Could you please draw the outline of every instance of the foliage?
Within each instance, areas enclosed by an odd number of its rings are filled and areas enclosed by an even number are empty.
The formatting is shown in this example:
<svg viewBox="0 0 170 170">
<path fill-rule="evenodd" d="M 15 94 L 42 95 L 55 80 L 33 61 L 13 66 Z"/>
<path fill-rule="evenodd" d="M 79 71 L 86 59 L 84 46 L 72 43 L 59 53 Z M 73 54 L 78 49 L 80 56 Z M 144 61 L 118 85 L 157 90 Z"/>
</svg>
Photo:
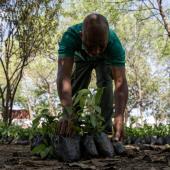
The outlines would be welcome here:
<svg viewBox="0 0 170 170">
<path fill-rule="evenodd" d="M 62 20 L 62 30 L 66 30 L 69 25 L 75 24 L 82 21 L 86 15 L 92 12 L 97 12 L 102 14 L 106 16 L 109 22 L 110 27 L 113 28 L 118 35 L 126 50 L 126 66 L 127 76 L 129 88 L 129 97 L 127 110 L 129 115 L 134 108 L 139 108 L 141 115 L 141 120 L 144 114 L 148 114 L 149 110 L 153 110 L 153 115 L 157 114 L 154 112 L 159 112 L 159 114 L 166 115 L 169 113 L 167 108 L 168 104 L 168 98 L 167 96 L 169 89 L 165 88 L 168 87 L 168 82 L 167 78 L 169 74 L 168 69 L 168 57 L 170 56 L 169 45 L 169 38 L 168 38 L 164 28 L 162 27 L 163 23 L 155 14 L 158 10 L 157 3 L 152 4 L 152 0 L 147 3 L 143 1 L 129 1 L 125 0 L 116 2 L 100 1 L 80 1 L 74 0 L 69 3 L 65 2 L 67 10 L 63 11 L 63 15 L 66 19 Z M 164 11 L 167 16 L 168 10 Z M 164 5 L 165 9 L 169 6 Z M 166 96 L 164 99 L 161 95 Z M 96 80 L 93 77 L 92 80 Z M 154 4 L 154 8 L 152 5 Z"/>
<path fill-rule="evenodd" d="M 31 136 L 30 135 L 31 140 L 35 140 L 33 139 L 37 137 L 40 138 L 40 137 L 42 138 L 42 142 L 39 144 L 40 143 L 35 144 L 38 146 L 36 146 L 32 149 L 32 153 L 37 154 L 38 154 L 42 157 L 40 158 L 46 158 L 48 156 L 52 156 L 53 154 L 53 147 L 51 145 L 50 141 L 53 136 L 58 132 L 58 121 L 55 116 L 50 116 L 46 110 L 47 109 L 42 109 L 40 114 L 33 120 L 33 124 Z"/>
<path fill-rule="evenodd" d="M 170 125 L 163 125 L 155 126 L 157 125 L 153 126 L 150 126 L 145 124 L 144 126 L 140 128 L 136 128 L 126 127 L 125 130 L 126 136 L 144 137 L 149 136 L 166 136 L 170 135 Z"/>
<path fill-rule="evenodd" d="M 57 133 L 58 131 L 58 121 L 56 117 L 55 116 L 51 116 L 47 113 L 49 112 L 44 113 L 45 110 L 43 110 L 42 113 L 37 116 L 33 121 L 33 128 L 35 133 L 38 130 L 39 133 L 40 131 L 41 135 L 49 135 L 49 136 Z"/>
<path fill-rule="evenodd" d="M 37 146 L 34 148 L 33 147 L 32 153 L 35 154 L 39 154 L 42 159 L 46 158 L 48 156 L 53 154 L 53 150 L 52 146 L 49 146 L 43 143 L 44 144 L 41 144 Z"/>
<path fill-rule="evenodd" d="M 71 25 L 82 21 L 86 15 L 92 12 L 97 12 L 106 16 L 109 22 L 110 27 L 115 30 L 126 50 L 126 67 L 129 90 L 129 97 L 127 109 L 129 116 L 134 108 L 140 110 L 142 119 L 143 114 L 153 114 L 155 118 L 161 118 L 164 114 L 166 119 L 169 119 L 169 85 L 169 60 L 170 52 L 169 39 L 160 13 L 156 13 L 159 11 L 158 2 L 152 3 L 152 0 L 147 2 L 134 0 L 135 1 L 124 0 L 115 2 L 104 0 L 84 1 L 82 0 L 64 1 L 62 10 L 60 10 L 60 3 L 48 0 L 49 1 L 41 1 L 42 4 L 36 3 L 40 1 L 29 1 L 28 4 L 24 0 L 18 3 L 24 3 L 24 8 L 21 16 L 18 18 L 19 22 L 12 22 L 12 26 L 19 26 L 21 32 L 14 39 L 14 49 L 11 51 L 16 53 L 11 59 L 12 66 L 17 65 L 17 56 L 19 56 L 18 60 L 24 57 L 16 54 L 23 54 L 23 50 L 29 49 L 31 47 L 33 38 L 35 37 L 35 43 L 29 62 L 34 58 L 35 50 L 38 50 L 34 62 L 30 63 L 26 69 L 24 68 L 21 90 L 18 90 L 17 97 L 15 101 L 23 103 L 24 106 L 31 106 L 32 110 L 37 113 L 37 108 L 42 105 L 46 105 L 46 107 L 50 107 L 50 114 L 55 115 L 57 93 L 56 92 L 55 80 L 56 76 L 55 69 L 57 66 L 57 47 L 56 43 L 59 42 L 61 36 L 66 29 Z M 11 16 L 14 14 L 14 20 L 17 16 L 10 5 L 3 1 L 2 6 L 5 10 L 5 5 L 9 8 L 5 12 Z M 169 16 L 169 6 L 166 5 L 167 1 L 162 2 L 165 16 Z M 0 75 L 1 88 L 5 87 L 4 86 L 5 79 L 4 75 Z M 37 13 L 29 12 L 34 8 Z M 0 66 L 0 72 L 3 73 L 3 68 Z M 1 104 L 0 105 L 0 110 L 4 110 Z M 4 43 L 2 50 L 6 48 Z M 16 10 L 23 9 L 20 4 L 20 8 Z M 94 87 L 95 81 L 91 83 Z M 24 16 L 28 19 L 23 20 Z M 6 20 L 10 19 L 6 16 Z M 61 14 L 58 16 L 58 11 Z M 3 101 L 0 98 L 0 103 Z"/>
<path fill-rule="evenodd" d="M 96 89 L 91 92 L 91 91 L 87 89 L 82 89 L 84 90 L 80 90 L 73 98 L 73 102 L 74 100 L 73 106 L 75 113 L 73 113 L 73 117 L 75 121 L 75 130 L 78 130 L 78 133 L 82 134 L 85 133 L 92 133 L 99 132 L 103 131 L 104 127 L 104 120 L 102 116 L 100 105 L 100 102 L 103 91 L 103 89 Z M 51 116 L 48 108 L 45 104 L 41 106 L 37 107 L 37 115 L 35 119 L 33 121 L 33 129 L 40 129 L 42 135 L 49 134 L 47 135 L 56 134 L 58 131 L 58 122 L 61 117 L 63 113 L 59 112 L 57 116 Z"/>
<path fill-rule="evenodd" d="M 104 125 L 103 120 L 104 121 L 101 114 L 100 104 L 100 100 L 103 92 L 103 89 L 99 89 L 91 91 L 87 89 L 84 89 L 79 91 L 77 95 L 74 96 L 74 102 L 73 107 L 77 107 L 77 105 L 79 109 L 73 116 L 75 119 L 74 124 L 75 122 L 74 127 L 75 131 L 81 135 L 86 134 L 84 133 L 93 134 L 98 133 L 103 131 L 104 128 L 103 123 Z M 40 154 L 41 157 L 44 158 L 48 155 L 48 156 L 53 154 L 53 149 L 51 146 L 51 144 L 47 139 L 51 140 L 53 136 L 59 132 L 59 118 L 63 115 L 61 114 L 57 116 L 52 116 L 49 114 L 49 110 L 45 107 L 40 107 L 38 111 L 39 114 L 37 116 L 33 121 L 33 124 L 32 139 L 38 134 L 43 137 L 43 142 L 35 147 L 32 151 L 34 153 Z"/>
<path fill-rule="evenodd" d="M 91 91 L 87 89 L 83 89 L 78 92 L 79 93 L 75 95 L 73 101 L 74 101 L 73 106 L 73 107 L 77 108 L 78 105 L 78 109 L 76 111 L 77 119 L 80 126 L 80 133 L 86 133 L 93 134 L 101 132 L 104 130 L 104 120 L 102 116 L 100 105 L 101 98 L 103 93 L 103 88 L 99 88 L 92 91 Z"/>
<path fill-rule="evenodd" d="M 15 139 L 28 140 L 31 134 L 31 128 L 29 128 L 25 129 L 19 126 L 15 125 L 8 126 L 2 122 L 0 122 L 0 137 L 11 137 Z"/>
<path fill-rule="evenodd" d="M 61 2 L 60 1 L 56 2 L 48 0 L 41 1 L 35 0 L 37 1 L 6 1 L 2 4 L 0 20 L 2 21 L 1 29 L 1 54 L 0 61 L 2 69 L 2 76 L 0 80 L 0 91 L 2 112 L 3 120 L 8 124 L 10 124 L 12 120 L 12 109 L 15 96 L 18 86 L 23 76 L 24 69 L 37 55 L 42 53 L 48 46 L 50 49 L 50 44 L 53 33 L 55 36 L 55 31 L 58 24 L 58 13 Z"/>
</svg>

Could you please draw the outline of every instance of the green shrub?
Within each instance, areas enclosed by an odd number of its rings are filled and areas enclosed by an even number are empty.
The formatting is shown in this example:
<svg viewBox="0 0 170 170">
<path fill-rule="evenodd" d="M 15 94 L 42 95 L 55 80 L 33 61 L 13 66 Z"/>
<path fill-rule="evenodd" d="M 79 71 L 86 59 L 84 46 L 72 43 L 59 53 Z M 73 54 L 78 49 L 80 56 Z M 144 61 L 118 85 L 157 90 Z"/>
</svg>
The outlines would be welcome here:
<svg viewBox="0 0 170 170">
<path fill-rule="evenodd" d="M 125 127 L 125 130 L 126 136 L 144 137 L 147 136 L 166 136 L 170 135 L 170 125 L 166 125 L 152 126 L 146 124 L 142 127 L 138 128 Z"/>
</svg>

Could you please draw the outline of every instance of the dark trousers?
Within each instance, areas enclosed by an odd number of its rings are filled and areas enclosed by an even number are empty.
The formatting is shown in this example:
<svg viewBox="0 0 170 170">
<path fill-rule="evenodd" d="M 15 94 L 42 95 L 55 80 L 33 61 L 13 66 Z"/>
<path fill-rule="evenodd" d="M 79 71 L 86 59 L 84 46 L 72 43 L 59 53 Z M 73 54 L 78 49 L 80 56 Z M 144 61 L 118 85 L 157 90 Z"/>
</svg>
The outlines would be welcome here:
<svg viewBox="0 0 170 170">
<path fill-rule="evenodd" d="M 83 89 L 87 89 L 90 83 L 91 79 L 92 70 L 95 69 L 96 75 L 96 80 L 97 78 L 96 84 L 98 88 L 104 87 L 103 93 L 101 101 L 101 106 L 100 104 L 102 114 L 104 118 L 105 122 L 105 130 L 109 132 L 110 132 L 112 128 L 112 124 L 113 106 L 113 92 L 112 77 L 112 73 L 111 66 L 104 64 L 104 62 L 103 61 L 93 62 L 83 62 L 79 61 L 81 62 L 76 62 L 72 76 L 72 95 L 76 94 L 79 90 Z"/>
</svg>

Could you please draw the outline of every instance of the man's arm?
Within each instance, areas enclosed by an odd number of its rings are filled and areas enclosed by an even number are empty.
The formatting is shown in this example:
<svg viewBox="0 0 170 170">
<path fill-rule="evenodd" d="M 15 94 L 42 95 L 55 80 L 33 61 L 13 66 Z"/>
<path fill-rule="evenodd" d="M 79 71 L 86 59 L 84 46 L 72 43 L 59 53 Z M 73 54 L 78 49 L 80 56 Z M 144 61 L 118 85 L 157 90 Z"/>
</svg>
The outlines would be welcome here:
<svg viewBox="0 0 170 170">
<path fill-rule="evenodd" d="M 115 139 L 116 137 L 119 141 L 122 136 L 123 138 L 123 129 L 124 113 L 127 102 L 128 96 L 128 87 L 126 77 L 125 71 L 125 67 L 113 67 L 112 70 L 114 80 L 115 84 L 115 93 L 114 91 L 115 99 L 115 120 L 114 124 L 115 132 Z"/>
<path fill-rule="evenodd" d="M 68 57 L 70 58 L 59 59 L 58 62 L 58 68 L 57 81 L 57 85 L 58 93 L 61 103 L 64 108 L 69 107 L 73 106 L 72 105 L 72 96 L 71 79 L 72 68 L 73 66 L 74 58 Z"/>
</svg>

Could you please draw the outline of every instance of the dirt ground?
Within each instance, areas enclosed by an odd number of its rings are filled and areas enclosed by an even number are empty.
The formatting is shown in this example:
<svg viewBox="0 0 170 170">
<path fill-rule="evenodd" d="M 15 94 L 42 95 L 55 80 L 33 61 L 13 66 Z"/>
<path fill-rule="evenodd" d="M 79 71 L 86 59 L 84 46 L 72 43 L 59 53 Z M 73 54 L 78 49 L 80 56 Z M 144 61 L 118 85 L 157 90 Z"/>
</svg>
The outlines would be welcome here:
<svg viewBox="0 0 170 170">
<path fill-rule="evenodd" d="M 41 160 L 40 158 L 36 157 L 31 154 L 29 145 L 15 145 L 9 144 L 11 145 L 0 145 L 0 169 L 7 170 L 35 170 L 33 169 L 40 170 L 78 170 L 83 169 L 88 170 L 170 170 L 170 148 L 166 146 L 159 147 L 155 146 L 143 145 L 142 147 L 126 146 L 126 154 L 122 156 L 118 156 L 116 155 L 112 158 L 104 158 L 87 160 L 83 160 L 78 162 L 66 163 L 60 162 L 56 160 Z"/>
</svg>

